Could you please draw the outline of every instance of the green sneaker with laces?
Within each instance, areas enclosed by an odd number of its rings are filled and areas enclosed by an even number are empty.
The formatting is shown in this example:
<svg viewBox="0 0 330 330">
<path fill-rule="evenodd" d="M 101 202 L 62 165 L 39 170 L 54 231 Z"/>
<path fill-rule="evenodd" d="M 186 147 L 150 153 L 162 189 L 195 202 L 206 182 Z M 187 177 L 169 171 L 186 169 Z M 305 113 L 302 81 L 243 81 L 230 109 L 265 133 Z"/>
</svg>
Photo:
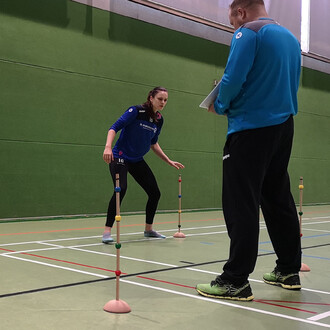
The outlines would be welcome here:
<svg viewBox="0 0 330 330">
<path fill-rule="evenodd" d="M 264 282 L 271 285 L 281 286 L 282 288 L 290 290 L 300 290 L 301 288 L 299 273 L 296 273 L 284 274 L 279 271 L 278 271 L 276 267 L 272 272 L 263 274 L 263 278 Z"/>
<path fill-rule="evenodd" d="M 237 286 L 231 283 L 223 281 L 220 277 L 215 278 L 217 279 L 208 284 L 199 284 L 196 286 L 196 290 L 200 295 L 212 298 L 223 299 L 235 300 L 240 301 L 250 301 L 254 299 L 251 288 L 249 282 L 247 282 L 241 286 Z"/>
</svg>

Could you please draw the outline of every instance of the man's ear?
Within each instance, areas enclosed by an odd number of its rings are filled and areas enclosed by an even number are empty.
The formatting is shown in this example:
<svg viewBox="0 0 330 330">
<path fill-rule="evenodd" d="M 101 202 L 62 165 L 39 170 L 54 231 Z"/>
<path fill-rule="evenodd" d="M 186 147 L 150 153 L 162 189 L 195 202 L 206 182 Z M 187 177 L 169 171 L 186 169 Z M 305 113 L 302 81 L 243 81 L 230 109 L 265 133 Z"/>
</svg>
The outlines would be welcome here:
<svg viewBox="0 0 330 330">
<path fill-rule="evenodd" d="M 246 18 L 247 14 L 245 9 L 240 7 L 238 7 L 237 11 L 237 15 L 242 19 L 244 20 Z"/>
</svg>

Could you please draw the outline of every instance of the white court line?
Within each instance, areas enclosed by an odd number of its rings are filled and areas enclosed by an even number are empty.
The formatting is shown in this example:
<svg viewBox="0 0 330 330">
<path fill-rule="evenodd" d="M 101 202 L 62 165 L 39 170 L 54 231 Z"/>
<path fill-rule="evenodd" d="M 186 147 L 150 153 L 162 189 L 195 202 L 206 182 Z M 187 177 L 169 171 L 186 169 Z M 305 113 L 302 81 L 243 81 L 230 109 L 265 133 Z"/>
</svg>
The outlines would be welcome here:
<svg viewBox="0 0 330 330">
<path fill-rule="evenodd" d="M 104 278 L 108 278 L 108 276 L 77 270 L 72 268 L 59 266 L 47 263 L 37 261 L 29 259 L 26 259 L 10 255 L 8 254 L 2 254 L 2 256 L 11 258 L 24 261 L 43 265 L 56 268 L 67 270 L 71 271 L 99 277 Z M 121 258 L 130 260 L 143 262 L 148 263 L 155 264 L 172 267 L 181 267 L 176 265 L 163 263 L 147 260 L 121 256 Z M 183 269 L 215 275 L 219 275 L 219 272 L 214 272 L 203 270 L 198 269 L 190 267 L 185 268 L 181 268 Z M 74 249 L 79 250 L 83 252 L 87 252 L 96 254 L 100 254 L 110 256 L 116 257 L 116 254 L 111 254 L 81 249 L 75 248 L 71 248 Z M 329 295 L 330 292 L 321 291 L 312 289 L 302 288 L 301 290 L 307 291 L 315 293 L 325 294 Z M 263 283 L 263 281 L 249 278 L 251 282 Z"/>
<path fill-rule="evenodd" d="M 15 259 L 28 262 L 34 263 L 42 265 L 60 269 L 71 271 L 84 274 L 86 275 L 90 275 L 103 278 L 109 278 L 109 276 L 106 276 L 99 274 L 83 271 L 80 270 L 67 267 L 60 266 L 52 264 L 42 262 L 34 260 L 27 259 L 10 255 L 5 255 L 5 254 L 2 256 Z"/>
<path fill-rule="evenodd" d="M 330 231 L 328 230 L 322 230 L 314 229 L 304 228 L 304 231 L 309 231 L 322 232 L 329 233 Z"/>
<path fill-rule="evenodd" d="M 60 248 L 64 248 L 64 246 L 56 244 L 47 243 L 42 241 L 38 241 L 37 243 L 43 245 L 51 246 Z"/>
<path fill-rule="evenodd" d="M 308 320 L 317 321 L 321 319 L 323 319 L 330 316 L 330 311 L 329 311 L 327 312 L 326 312 L 316 315 L 312 317 L 308 318 Z"/>
<path fill-rule="evenodd" d="M 0 246 L 25 245 L 23 244 L 37 244 L 43 242 L 43 243 L 50 242 L 58 242 L 74 240 L 91 239 L 96 238 L 100 239 L 102 236 L 101 234 L 96 236 L 79 237 L 75 237 L 59 239 L 42 240 L 34 241 L 29 241 L 12 243 L 0 244 Z M 213 226 L 195 227 L 185 228 L 185 230 L 196 230 L 214 228 L 220 228 L 226 226 L 224 225 L 217 225 Z M 120 237 L 124 236 L 139 235 L 144 233 L 142 232 L 134 232 L 132 233 L 121 233 Z M 175 229 L 163 230 L 160 232 L 170 232 L 170 231 L 174 232 L 178 229 L 176 227 Z M 146 238 L 142 240 L 150 240 L 150 238 Z"/>
<path fill-rule="evenodd" d="M 177 265 L 164 263 L 148 260 L 131 257 L 123 256 L 121 254 L 120 258 L 128 260 L 141 262 L 163 266 L 174 267 L 172 268 L 182 267 Z M 77 250 L 94 254 L 103 255 L 114 257 L 116 257 L 116 254 L 112 254 L 103 252 L 93 251 L 76 247 L 69 247 L 69 249 Z M 205 273 L 213 275 L 217 275 L 221 274 L 218 272 L 214 272 L 191 267 L 187 267 L 183 268 L 179 268 L 182 269 L 190 270 L 192 271 Z M 311 289 L 307 289 L 303 288 L 300 290 L 307 291 L 317 293 L 330 295 L 330 292 L 323 291 Z M 264 283 L 264 281 L 249 278 L 249 281 L 259 283 Z"/>
<path fill-rule="evenodd" d="M 59 242 L 75 240 L 101 238 L 102 235 L 98 235 L 96 236 L 74 237 L 58 239 L 45 240 L 41 241 L 40 240 L 36 241 L 26 241 L 22 242 L 10 243 L 0 244 L 0 247 L 20 245 L 31 244 L 39 244 L 53 242 Z M 225 225 L 213 225 L 211 226 L 196 227 L 184 228 L 184 231 L 195 230 L 205 229 L 212 228 L 218 228 L 225 227 Z M 321 221 L 323 222 L 318 222 L 304 223 L 303 221 L 302 225 L 311 224 L 318 224 L 329 223 L 330 221 Z M 125 236 L 138 235 L 144 232 L 135 232 L 133 233 L 126 233 L 120 235 Z M 122 241 L 122 243 L 138 241 L 150 240 L 150 238 L 143 239 L 126 241 Z M 177 228 L 174 229 L 162 230 L 159 232 L 172 232 L 170 231 L 176 232 Z M 323 217 L 309 218 L 304 220 L 330 218 L 330 216 L 326 216 L 328 217 Z M 200 234 L 187 234 L 186 236 L 206 235 L 208 233 L 202 233 Z M 260 229 L 266 229 L 266 226 L 261 225 L 265 223 L 262 220 Z M 100 245 L 103 243 L 96 243 L 89 246 L 95 245 Z M 226 231 L 221 232 L 216 233 L 226 233 Z M 166 237 L 169 239 L 174 237 Z M 307 230 L 312 230 L 311 228 Z"/>
<path fill-rule="evenodd" d="M 105 253 L 83 249 L 80 247 L 89 246 L 98 246 L 103 244 L 101 243 L 95 243 L 93 244 L 89 244 L 63 247 L 61 246 L 55 246 L 54 248 L 40 249 L 10 252 L 6 252 L 0 255 L 10 257 L 9 254 L 15 254 L 31 252 L 53 250 L 65 248 L 69 249 L 78 250 L 84 252 L 111 256 L 115 257 L 117 255 L 113 254 Z M 101 236 L 90 236 L 88 237 L 78 237 L 62 239 L 57 239 L 41 241 L 25 242 L 26 244 L 31 243 L 43 244 L 47 245 L 47 242 L 53 242 L 73 240 L 99 237 Z M 129 257 L 121 256 L 122 259 L 126 259 L 141 262 L 156 264 L 164 266 L 173 267 L 181 267 L 179 266 L 170 264 L 147 260 L 140 259 Z M 218 275 L 219 273 L 210 272 L 189 267 L 184 269 Z M 216 226 L 196 227 L 188 228 L 192 230 L 204 228 L 214 228 L 223 227 L 223 225 Z M 325 294 L 330 294 L 329 292 L 322 291 L 309 289 L 301 289 L 306 291 L 315 292 Z M 46 265 L 52 266 L 53 265 L 25 259 L 16 257 L 16 259 L 33 262 Z M 214 234 L 212 233 L 204 233 L 200 234 L 189 234 L 192 236 L 199 235 Z M 251 281 L 263 283 L 263 281 L 258 280 L 248 279 Z M 20 244 L 24 244 L 24 242 L 19 243 L 9 243 L 12 245 Z M 130 232 L 124 235 L 133 235 Z M 141 234 L 141 232 L 133 233 L 133 234 Z M 226 231 L 222 232 L 216 232 L 219 233 L 226 233 Z M 53 266 L 60 269 L 60 266 Z M 84 272 L 87 274 L 94 274 L 92 273 Z M 0 246 L 9 245 L 9 244 L 4 244 Z M 71 269 L 66 267 L 62 269 Z M 148 238 L 142 240 L 150 240 Z M 72 269 L 73 272 L 77 270 Z M 172 236 L 167 238 L 173 238 Z M 136 241 L 141 241 L 140 239 Z"/>
<path fill-rule="evenodd" d="M 97 236 L 77 237 L 66 238 L 60 239 L 55 239 L 47 240 L 39 241 L 41 240 L 33 241 L 29 241 L 12 243 L 0 244 L 0 246 L 11 246 L 16 245 L 33 244 L 37 244 L 43 242 L 57 242 L 74 240 L 87 239 L 97 238 L 101 238 L 102 236 L 103 235 L 99 235 Z"/>
<path fill-rule="evenodd" d="M 320 318 L 312 320 L 312 318 L 306 319 L 308 320 L 289 316 L 283 314 L 275 313 L 249 307 L 238 305 L 223 301 L 215 300 L 195 295 L 193 295 L 181 292 L 153 286 L 148 285 L 135 282 L 123 279 L 119 281 L 126 283 L 147 288 L 174 294 L 183 296 L 195 299 L 206 301 L 210 303 L 215 303 L 232 307 L 259 313 L 282 318 L 296 321 L 315 325 L 330 328 L 330 325 L 325 324 L 314 321 L 326 317 L 329 315 L 324 315 L 325 313 L 317 315 Z M 108 276 L 82 271 L 75 269 L 55 265 L 41 262 L 7 255 L 7 257 L 29 262 L 30 262 L 47 266 L 71 271 L 94 276 L 102 278 L 109 278 Z"/>
<path fill-rule="evenodd" d="M 323 291 L 310 289 L 304 288 L 300 289 L 306 291 L 307 291 L 315 293 L 318 293 L 330 295 L 330 292 Z"/>
<path fill-rule="evenodd" d="M 142 262 L 164 266 L 173 267 L 178 267 L 178 266 L 170 264 L 157 262 L 149 260 L 140 259 L 136 258 L 123 256 L 121 254 L 120 259 L 132 260 L 135 261 Z M 116 257 L 116 254 L 112 254 L 103 252 L 94 251 L 83 249 L 82 249 L 75 247 L 70 247 L 69 249 L 77 250 L 79 251 L 91 253 L 96 254 L 109 256 L 114 257 Z"/>
<path fill-rule="evenodd" d="M 227 233 L 227 231 L 217 231 L 219 232 L 205 233 L 192 234 L 188 234 L 184 235 L 187 237 L 198 236 L 213 235 L 216 234 L 220 234 Z"/>
<path fill-rule="evenodd" d="M 307 222 L 302 222 L 303 225 L 310 225 L 321 224 L 325 224 L 330 222 L 330 221 L 320 221 L 318 222 L 309 222 L 305 223 Z M 311 218 L 309 219 L 304 219 L 306 220 L 310 220 L 314 218 Z M 315 218 L 316 219 L 321 219 L 319 218 Z M 328 217 L 327 217 L 325 218 L 330 218 Z"/>
<path fill-rule="evenodd" d="M 330 325 L 322 324 L 324 323 L 315 322 L 316 320 L 327 317 L 324 313 L 318 315 L 319 319 L 307 319 L 307 320 L 289 316 L 282 314 L 277 313 L 269 312 L 259 309 L 251 308 L 239 305 L 232 304 L 227 302 L 214 300 L 207 298 L 188 294 L 177 291 L 155 287 L 148 285 L 138 283 L 127 280 L 121 279 L 121 282 L 133 284 L 139 286 L 145 287 L 174 294 L 202 300 L 213 303 L 216 303 L 250 311 L 264 314 L 277 317 L 293 320 L 300 322 L 307 323 L 324 327 L 330 328 Z M 106 276 L 67 267 L 59 266 L 47 263 L 22 258 L 10 255 L 4 255 L 3 256 L 11 258 L 51 267 L 70 271 L 98 277 L 101 278 L 109 278 L 109 276 Z M 167 264 L 140 259 L 128 257 L 123 257 L 130 260 L 131 260 L 169 266 L 174 267 L 178 267 L 174 265 Z M 219 274 L 212 272 L 191 268 L 189 267 L 184 269 L 195 271 L 200 271 L 206 273 Z M 85 252 L 96 253 L 92 251 L 81 249 L 73 248 Z M 260 282 L 264 281 L 261 281 L 250 279 L 251 281 Z M 309 291 L 315 292 L 315 290 L 306 290 Z"/>
<path fill-rule="evenodd" d="M 57 247 L 37 249 L 24 250 L 18 251 L 14 251 L 12 252 L 8 251 L 0 254 L 0 256 L 5 255 L 21 254 L 35 252 L 49 251 L 63 249 L 66 247 L 62 247 L 58 246 Z"/>
<path fill-rule="evenodd" d="M 324 216 L 322 217 L 313 217 L 307 218 L 309 217 L 303 217 L 303 220 L 310 220 L 325 219 L 329 219 L 330 217 L 330 216 Z"/>
<path fill-rule="evenodd" d="M 308 319 L 303 319 L 282 314 L 266 311 L 259 309 L 254 308 L 235 304 L 219 300 L 216 300 L 200 296 L 194 295 L 189 294 L 181 292 L 153 286 L 148 285 L 122 279 L 121 282 L 156 290 L 161 291 L 168 293 L 179 295 L 195 299 L 206 301 L 210 303 L 214 303 L 224 305 L 231 307 L 250 311 L 258 313 L 265 314 L 269 316 L 273 316 L 305 323 L 323 327 L 330 328 L 330 325 L 313 321 Z"/>
<path fill-rule="evenodd" d="M 124 256 L 121 255 L 120 258 L 123 259 L 134 261 L 142 262 L 150 264 L 154 264 L 162 266 L 172 267 L 174 268 L 179 267 L 181 267 L 173 264 L 164 263 L 148 260 Z M 104 252 L 94 251 L 83 249 L 76 247 L 66 247 L 67 249 L 78 250 L 78 251 L 90 253 L 99 255 L 103 255 L 107 256 L 116 257 L 116 254 L 113 254 Z M 219 272 L 213 272 L 190 267 L 185 267 L 187 268 L 181 268 L 183 269 L 210 274 L 215 275 L 219 275 Z M 21 260 L 38 263 L 45 265 L 49 265 L 51 266 L 52 264 L 38 262 L 28 259 L 21 258 L 12 256 L 14 258 Z M 263 281 L 259 280 L 249 279 L 249 281 L 254 282 L 263 283 Z M 9 253 L 4 253 L 3 256 L 7 257 L 5 256 L 11 257 L 12 252 L 7 252 Z M 308 291 L 330 294 L 330 293 L 326 292 L 311 290 Z M 61 268 L 60 266 L 56 266 L 56 268 Z M 69 270 L 71 269 L 69 268 L 64 268 Z M 71 270 L 75 271 L 74 269 Z"/>
</svg>

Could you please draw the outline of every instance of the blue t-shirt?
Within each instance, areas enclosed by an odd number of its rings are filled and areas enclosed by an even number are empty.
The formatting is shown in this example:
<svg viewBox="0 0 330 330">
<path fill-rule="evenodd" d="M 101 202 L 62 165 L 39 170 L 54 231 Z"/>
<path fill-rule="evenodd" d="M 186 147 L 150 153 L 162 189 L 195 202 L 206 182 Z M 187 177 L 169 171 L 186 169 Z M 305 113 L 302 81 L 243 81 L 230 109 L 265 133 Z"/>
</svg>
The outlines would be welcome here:
<svg viewBox="0 0 330 330">
<path fill-rule="evenodd" d="M 215 111 L 219 114 L 226 114 L 228 118 L 228 135 L 234 132 L 280 124 L 287 120 L 289 116 L 297 114 L 297 93 L 299 84 L 301 65 L 301 52 L 299 42 L 291 32 L 271 19 L 267 18 L 263 18 L 244 24 L 235 31 L 231 44 L 230 52 L 224 74 L 221 81 L 218 96 L 214 104 Z"/>
<path fill-rule="evenodd" d="M 120 135 L 112 151 L 115 158 L 122 158 L 130 162 L 136 162 L 142 160 L 144 155 L 150 150 L 151 145 L 156 144 L 163 124 L 163 118 L 159 112 L 157 112 L 157 123 L 148 115 L 147 110 L 140 106 L 131 106 L 109 129 L 113 129 L 116 133 L 121 130 Z"/>
</svg>

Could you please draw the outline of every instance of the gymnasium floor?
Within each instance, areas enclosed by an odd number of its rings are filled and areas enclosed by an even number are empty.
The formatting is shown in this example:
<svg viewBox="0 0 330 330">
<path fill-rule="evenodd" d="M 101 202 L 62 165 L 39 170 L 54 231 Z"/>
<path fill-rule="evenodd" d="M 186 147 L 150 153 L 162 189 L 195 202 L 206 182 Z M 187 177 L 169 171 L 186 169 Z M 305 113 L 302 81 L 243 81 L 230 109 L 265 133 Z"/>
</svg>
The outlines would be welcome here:
<svg viewBox="0 0 330 330">
<path fill-rule="evenodd" d="M 330 328 L 330 206 L 305 206 L 302 229 L 303 263 L 311 268 L 311 272 L 301 272 L 302 291 L 294 292 L 262 283 L 262 273 L 273 270 L 275 258 L 264 223 L 261 219 L 259 256 L 255 271 L 249 278 L 255 298 L 254 302 L 239 302 L 206 298 L 198 295 L 194 289 L 196 283 L 208 283 L 220 272 L 228 256 L 229 243 L 221 211 L 195 212 L 182 212 L 182 231 L 187 235 L 185 239 L 172 238 L 177 229 L 177 213 L 156 215 L 154 228 L 167 236 L 166 240 L 143 238 L 144 215 L 123 215 L 121 223 L 121 267 L 120 298 L 128 303 L 132 311 L 126 314 L 116 314 L 103 311 L 103 306 L 110 300 L 115 299 L 115 288 L 116 250 L 114 245 L 105 245 L 100 242 L 104 223 L 103 217 L 46 221 L 0 222 L 0 330 L 29 329 L 65 330 L 72 329 L 179 329 L 238 329 L 244 326 L 244 330 L 273 329 L 311 329 Z"/>
</svg>

